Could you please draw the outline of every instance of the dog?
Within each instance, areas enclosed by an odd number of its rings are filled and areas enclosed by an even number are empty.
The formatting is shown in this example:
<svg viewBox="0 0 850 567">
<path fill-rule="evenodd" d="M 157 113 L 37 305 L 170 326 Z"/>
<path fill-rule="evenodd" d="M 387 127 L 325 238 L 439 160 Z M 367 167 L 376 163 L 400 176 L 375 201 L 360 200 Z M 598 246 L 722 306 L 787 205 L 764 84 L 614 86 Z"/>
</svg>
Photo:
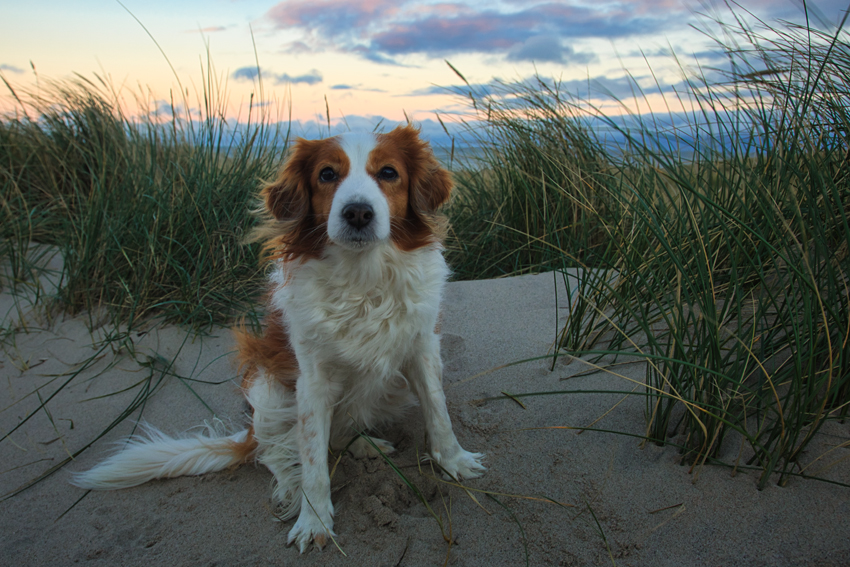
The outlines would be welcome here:
<svg viewBox="0 0 850 567">
<path fill-rule="evenodd" d="M 297 140 L 277 178 L 260 190 L 261 208 L 267 218 L 256 231 L 271 266 L 264 332 L 258 336 L 244 330 L 235 332 L 243 390 L 252 412 L 250 427 L 234 434 L 205 433 L 172 438 L 149 426 L 145 435 L 131 437 L 122 450 L 86 472 L 75 473 L 71 482 L 87 489 L 115 489 L 139 485 L 152 479 L 209 473 L 248 461 L 257 461 L 269 468 L 275 477 L 274 498 L 280 503 L 283 520 L 299 515 L 288 535 L 287 545 L 296 544 L 302 554 L 312 545 L 321 549 L 334 534 L 327 448 L 346 449 L 359 459 L 395 450 L 388 441 L 363 435 L 398 419 L 419 400 L 431 449 L 428 455 L 450 478 L 471 479 L 484 473 L 483 454 L 464 451 L 453 432 L 443 389 L 438 318 L 443 287 L 450 273 L 442 254 L 443 217 L 436 211 L 450 196 L 452 181 L 414 127 L 408 124 L 383 134 L 348 133 L 324 140 Z"/>
</svg>

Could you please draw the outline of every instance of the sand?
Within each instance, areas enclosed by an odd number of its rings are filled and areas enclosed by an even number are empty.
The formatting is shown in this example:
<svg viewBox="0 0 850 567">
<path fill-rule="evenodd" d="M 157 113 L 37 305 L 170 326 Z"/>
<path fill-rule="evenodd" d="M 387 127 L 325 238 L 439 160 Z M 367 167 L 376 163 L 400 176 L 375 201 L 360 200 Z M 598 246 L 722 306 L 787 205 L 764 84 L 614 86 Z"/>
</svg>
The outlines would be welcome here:
<svg viewBox="0 0 850 567">
<path fill-rule="evenodd" d="M 422 419 L 417 410 L 404 422 L 381 433 L 400 450 L 392 458 L 441 520 L 447 541 L 429 510 L 384 461 L 342 458 L 332 480 L 338 545 L 301 555 L 284 544 L 292 522 L 276 522 L 270 498 L 271 473 L 253 464 L 204 476 L 151 482 L 138 488 L 109 492 L 86 492 L 68 484 L 68 471 L 85 469 L 116 448 L 115 442 L 131 432 L 133 424 L 126 420 L 55 474 L 0 503 L 0 565 L 403 565 L 523 565 L 744 566 L 850 565 L 850 489 L 829 483 L 796 479 L 758 491 L 756 473 L 708 465 L 697 471 L 682 465 L 676 448 L 642 444 L 633 437 L 550 427 L 589 425 L 622 399 L 620 394 L 574 394 L 522 398 L 525 407 L 510 399 L 489 400 L 504 391 L 514 393 L 562 390 L 631 390 L 634 383 L 603 373 L 565 379 L 590 368 L 580 361 L 563 357 L 550 372 L 550 361 L 539 360 L 480 374 L 497 366 L 549 353 L 564 305 L 556 306 L 552 274 L 498 280 L 449 283 L 445 294 L 442 338 L 447 398 L 456 433 L 465 448 L 486 453 L 487 474 L 466 484 L 472 489 L 498 493 L 497 500 L 436 481 L 427 466 L 420 471 L 416 461 L 425 449 Z M 39 412 L 0 444 L 0 494 L 9 494 L 80 449 L 102 431 L 132 402 L 145 383 L 159 385 L 143 409 L 145 421 L 176 434 L 217 417 L 234 428 L 243 423 L 245 407 L 236 385 L 236 371 L 229 356 L 234 344 L 227 328 L 198 339 L 175 327 L 157 327 L 129 334 L 122 350 L 98 343 L 112 330 L 106 326 L 89 331 L 89 317 L 46 316 L 5 291 L 0 297 L 4 334 L 0 363 L 0 431 L 5 436 L 77 371 L 72 380 L 48 403 L 49 413 Z M 632 396 L 596 423 L 596 427 L 638 433 L 644 428 L 644 403 Z M 830 424 L 803 459 L 812 460 L 822 448 L 850 440 L 850 424 Z M 823 474 L 832 480 L 850 484 L 850 450 L 845 445 L 824 460 L 846 459 Z M 627 379 L 641 380 L 646 369 L 639 363 L 617 368 Z M 79 364 L 95 355 L 96 363 L 80 370 Z"/>
</svg>

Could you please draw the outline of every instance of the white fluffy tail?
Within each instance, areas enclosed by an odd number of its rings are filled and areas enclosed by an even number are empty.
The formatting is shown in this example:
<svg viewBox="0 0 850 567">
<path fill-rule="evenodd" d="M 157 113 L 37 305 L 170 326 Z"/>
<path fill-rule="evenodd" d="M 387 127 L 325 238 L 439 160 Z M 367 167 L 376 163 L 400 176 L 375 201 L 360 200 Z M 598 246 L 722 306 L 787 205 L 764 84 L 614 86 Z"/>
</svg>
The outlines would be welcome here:
<svg viewBox="0 0 850 567">
<path fill-rule="evenodd" d="M 173 439 L 152 426 L 144 425 L 144 436 L 134 436 L 128 439 L 123 449 L 87 471 L 72 473 L 71 483 L 84 489 L 107 490 L 133 487 L 154 479 L 196 475 L 218 471 L 245 461 L 249 430 L 243 430 L 228 436 L 218 433 L 214 427 L 207 425 L 209 434 L 202 433 Z"/>
</svg>

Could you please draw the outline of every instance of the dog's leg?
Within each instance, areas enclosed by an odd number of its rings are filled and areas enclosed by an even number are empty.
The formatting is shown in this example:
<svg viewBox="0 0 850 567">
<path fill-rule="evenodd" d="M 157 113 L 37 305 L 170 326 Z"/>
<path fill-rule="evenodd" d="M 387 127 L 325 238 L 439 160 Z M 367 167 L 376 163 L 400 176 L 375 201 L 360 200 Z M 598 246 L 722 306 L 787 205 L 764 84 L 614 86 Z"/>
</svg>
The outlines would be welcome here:
<svg viewBox="0 0 850 567">
<path fill-rule="evenodd" d="M 274 499 L 282 506 L 278 516 L 284 520 L 292 517 L 298 512 L 301 501 L 301 473 L 299 449 L 295 425 L 297 420 L 297 409 L 295 392 L 287 389 L 275 379 L 263 373 L 255 379 L 249 390 L 244 394 L 253 409 L 253 419 L 254 436 L 258 443 L 258 460 L 272 472 L 275 478 Z"/>
<path fill-rule="evenodd" d="M 315 367 L 306 369 L 302 365 L 302 374 L 297 381 L 296 390 L 298 417 L 296 428 L 301 462 L 302 496 L 299 516 L 288 537 L 288 544 L 296 543 L 302 554 L 312 542 L 321 549 L 333 534 L 333 508 L 331 497 L 328 461 L 329 442 L 333 408 L 339 397 L 339 386 Z"/>
<path fill-rule="evenodd" d="M 442 467 L 445 473 L 455 479 L 479 477 L 486 469 L 482 464 L 484 455 L 480 453 L 470 453 L 461 447 L 453 431 L 446 405 L 446 400 L 442 384 L 442 362 L 440 356 L 439 338 L 436 334 L 419 338 L 419 343 L 414 350 L 415 354 L 406 364 L 406 374 L 420 401 L 431 448 L 429 456 Z"/>
</svg>

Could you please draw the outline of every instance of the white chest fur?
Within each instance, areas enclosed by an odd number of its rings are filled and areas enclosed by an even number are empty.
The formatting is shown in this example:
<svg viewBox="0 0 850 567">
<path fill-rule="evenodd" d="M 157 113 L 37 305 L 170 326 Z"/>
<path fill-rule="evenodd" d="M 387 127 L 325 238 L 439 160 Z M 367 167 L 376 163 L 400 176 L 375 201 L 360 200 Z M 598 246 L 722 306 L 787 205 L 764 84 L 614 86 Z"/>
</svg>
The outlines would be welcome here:
<svg viewBox="0 0 850 567">
<path fill-rule="evenodd" d="M 443 286 L 449 272 L 440 250 L 431 247 L 403 253 L 389 243 L 358 253 L 329 246 L 323 258 L 294 265 L 280 265 L 271 276 L 276 288 L 272 301 L 284 314 L 296 350 L 316 359 L 351 367 L 358 372 L 387 378 L 398 370 L 418 335 L 432 332 L 436 323 Z"/>
</svg>

